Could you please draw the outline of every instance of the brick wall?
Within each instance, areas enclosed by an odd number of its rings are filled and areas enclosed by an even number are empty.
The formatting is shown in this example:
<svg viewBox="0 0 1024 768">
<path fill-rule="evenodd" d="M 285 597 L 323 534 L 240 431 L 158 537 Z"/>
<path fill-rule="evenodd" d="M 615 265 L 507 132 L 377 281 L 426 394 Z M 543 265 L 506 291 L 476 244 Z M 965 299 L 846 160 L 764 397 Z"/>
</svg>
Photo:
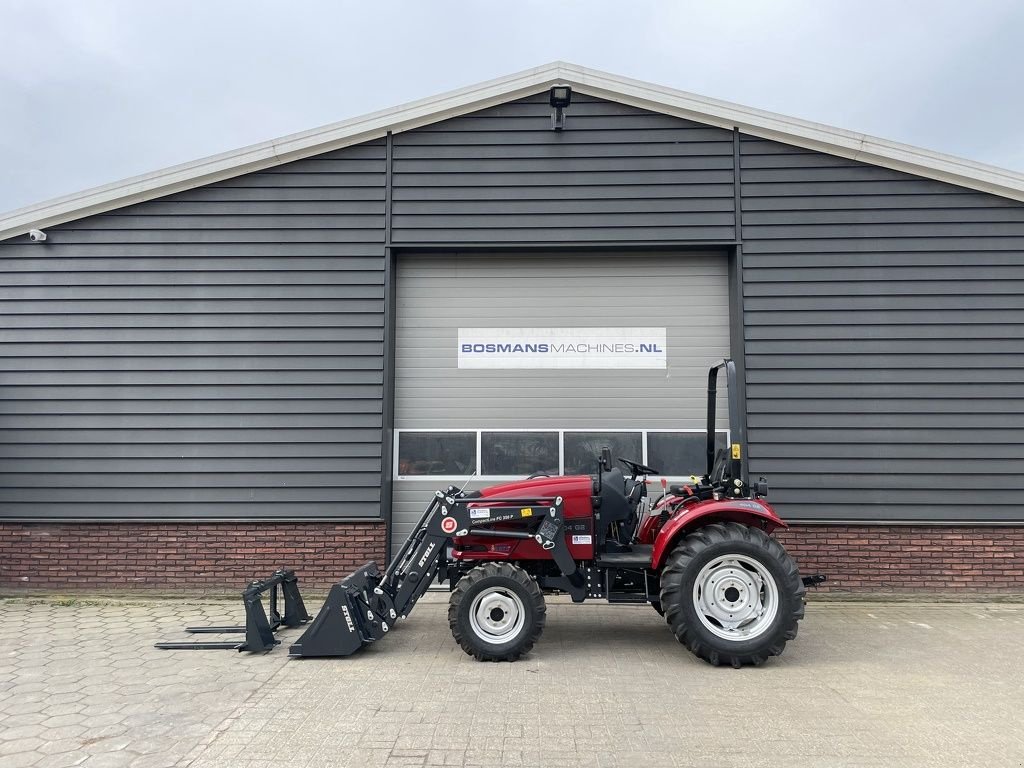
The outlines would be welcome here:
<svg viewBox="0 0 1024 768">
<path fill-rule="evenodd" d="M 238 523 L 180 524 L 0 524 L 0 588 L 44 590 L 89 589 L 234 589 L 283 565 L 296 568 L 304 586 L 327 586 L 371 558 L 384 563 L 384 527 L 382 523 Z M 1007 593 L 1024 591 L 1024 527 L 868 526 L 795 526 L 777 535 L 806 573 L 823 572 L 830 577 L 824 590 L 877 593 L 921 591 Z"/>
<path fill-rule="evenodd" d="M 238 523 L 28 524 L 0 523 L 0 588 L 43 590 L 86 589 L 121 590 L 127 589 L 170 590 L 238 589 L 254 578 L 267 577 L 277 566 L 295 567 L 303 586 L 327 586 L 370 559 L 384 563 L 384 524 L 378 523 Z"/>
<path fill-rule="evenodd" d="M 908 526 L 795 526 L 775 534 L 798 562 L 802 573 L 825 573 L 830 580 L 821 590 L 845 592 L 909 592 L 926 591 L 999 593 L 1024 592 L 1024 527 Z"/>
</svg>

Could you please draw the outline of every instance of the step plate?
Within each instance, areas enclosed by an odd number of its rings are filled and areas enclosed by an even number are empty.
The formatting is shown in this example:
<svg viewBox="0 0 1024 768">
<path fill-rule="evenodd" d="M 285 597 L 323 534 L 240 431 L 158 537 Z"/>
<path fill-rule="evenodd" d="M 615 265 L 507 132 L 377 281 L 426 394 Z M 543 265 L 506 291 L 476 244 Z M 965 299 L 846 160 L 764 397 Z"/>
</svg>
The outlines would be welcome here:
<svg viewBox="0 0 1024 768">
<path fill-rule="evenodd" d="M 654 546 L 648 545 L 634 545 L 631 552 L 604 553 L 599 556 L 595 563 L 599 568 L 650 568 Z"/>
</svg>

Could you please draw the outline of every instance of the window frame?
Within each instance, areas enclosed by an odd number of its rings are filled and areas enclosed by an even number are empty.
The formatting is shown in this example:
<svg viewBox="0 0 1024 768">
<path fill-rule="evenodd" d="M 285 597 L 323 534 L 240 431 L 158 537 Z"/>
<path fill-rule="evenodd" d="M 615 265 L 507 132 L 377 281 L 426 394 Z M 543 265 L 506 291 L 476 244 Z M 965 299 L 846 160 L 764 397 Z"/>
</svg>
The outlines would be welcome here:
<svg viewBox="0 0 1024 768">
<path fill-rule="evenodd" d="M 564 447 L 563 436 L 564 432 L 556 429 L 480 429 L 476 431 L 477 437 L 477 463 L 478 477 L 489 478 L 503 478 L 512 477 L 516 479 L 522 479 L 523 475 L 489 474 L 482 473 L 483 446 L 483 437 L 485 433 L 518 434 L 547 434 L 556 436 L 557 444 L 557 456 L 559 477 L 564 471 Z"/>
<path fill-rule="evenodd" d="M 646 464 L 648 460 L 648 435 L 652 433 L 691 434 L 706 434 L 705 429 L 689 428 L 657 428 L 651 429 L 586 427 L 534 428 L 485 427 L 477 428 L 395 428 L 392 446 L 392 481 L 435 481 L 445 483 L 465 483 L 470 476 L 464 475 L 399 475 L 399 450 L 402 433 L 475 433 L 476 452 L 475 461 L 476 474 L 470 477 L 474 482 L 483 481 L 492 483 L 522 480 L 523 475 L 480 475 L 482 460 L 482 432 L 526 433 L 558 433 L 559 476 L 565 476 L 565 434 L 582 432 L 641 433 L 642 455 L 640 462 Z M 674 475 L 657 475 L 671 482 L 688 480 L 690 476 Z M 731 444 L 730 430 L 724 428 L 715 430 L 716 434 L 724 434 L 727 446 Z"/>
<path fill-rule="evenodd" d="M 393 479 L 413 480 L 418 479 L 441 479 L 458 477 L 453 475 L 414 474 L 406 475 L 399 474 L 400 462 L 399 454 L 400 442 L 400 432 L 419 433 L 429 433 L 473 434 L 475 441 L 475 452 L 474 461 L 476 469 L 479 470 L 481 458 L 480 449 L 480 430 L 473 429 L 443 428 L 436 429 L 428 428 L 418 429 L 394 430 L 394 438 L 392 447 Z"/>
</svg>

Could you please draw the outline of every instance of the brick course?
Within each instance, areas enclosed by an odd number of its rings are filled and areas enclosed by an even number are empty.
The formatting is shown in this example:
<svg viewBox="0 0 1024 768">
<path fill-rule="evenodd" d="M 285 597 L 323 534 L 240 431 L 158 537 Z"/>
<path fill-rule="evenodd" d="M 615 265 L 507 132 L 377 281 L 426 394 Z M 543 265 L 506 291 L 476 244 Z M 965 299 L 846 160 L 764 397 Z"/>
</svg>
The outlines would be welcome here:
<svg viewBox="0 0 1024 768">
<path fill-rule="evenodd" d="M 111 523 L 107 524 L 43 523 L 0 523 L 0 588 L 41 590 L 140 589 L 233 589 L 282 565 L 296 568 L 304 586 L 325 587 L 371 558 L 384 563 L 384 523 L 249 523 Z M 874 593 L 925 591 L 1004 593 L 1024 592 L 1024 527 L 797 525 L 776 534 L 806 573 L 821 572 L 830 576 L 825 591 Z"/>
<path fill-rule="evenodd" d="M 775 534 L 797 561 L 802 573 L 825 573 L 830 581 L 819 589 L 828 591 L 885 593 L 939 591 L 945 592 L 1024 593 L 1024 527 L 831 525 L 823 526 L 796 525 Z"/>
<path fill-rule="evenodd" d="M 370 559 L 384 563 L 384 523 L 246 523 L 122 523 L 86 524 L 0 523 L 0 588 L 44 590 L 87 589 L 236 589 L 253 579 L 268 576 L 277 566 L 295 567 L 303 586 L 327 586 Z"/>
</svg>

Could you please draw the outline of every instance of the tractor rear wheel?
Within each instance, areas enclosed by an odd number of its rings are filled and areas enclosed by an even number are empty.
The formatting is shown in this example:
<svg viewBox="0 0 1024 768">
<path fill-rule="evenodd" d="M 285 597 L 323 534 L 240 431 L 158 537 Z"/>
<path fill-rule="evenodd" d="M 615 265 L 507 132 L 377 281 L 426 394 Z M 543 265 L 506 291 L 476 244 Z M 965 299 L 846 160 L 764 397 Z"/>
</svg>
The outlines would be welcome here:
<svg viewBox="0 0 1024 768">
<path fill-rule="evenodd" d="M 514 661 L 529 652 L 542 633 L 546 615 L 546 608 L 543 594 L 535 580 L 520 567 L 506 563 L 488 563 L 472 569 L 461 579 L 451 595 L 448 615 L 450 627 L 454 638 L 466 653 L 481 661 Z"/>
<path fill-rule="evenodd" d="M 795 563 L 782 546 L 759 529 L 730 522 L 711 524 L 698 529 L 684 538 L 670 554 L 661 575 L 661 601 L 667 621 L 678 640 L 696 655 L 715 665 L 728 664 L 736 668 L 763 663 L 768 657 L 781 654 L 787 641 L 796 638 L 799 620 L 803 618 L 805 589 Z"/>
</svg>

